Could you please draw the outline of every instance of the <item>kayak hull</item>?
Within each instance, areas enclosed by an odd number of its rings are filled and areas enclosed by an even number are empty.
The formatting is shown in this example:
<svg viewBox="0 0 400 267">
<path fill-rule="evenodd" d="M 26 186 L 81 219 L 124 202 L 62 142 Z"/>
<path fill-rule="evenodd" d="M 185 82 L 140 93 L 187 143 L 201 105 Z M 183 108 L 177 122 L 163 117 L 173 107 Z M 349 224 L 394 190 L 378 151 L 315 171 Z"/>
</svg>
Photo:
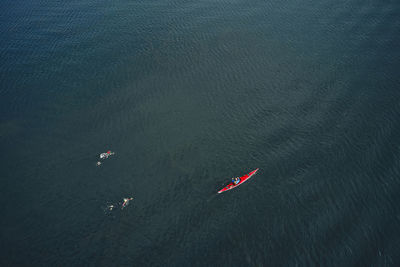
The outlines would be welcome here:
<svg viewBox="0 0 400 267">
<path fill-rule="evenodd" d="M 240 178 L 240 182 L 237 184 L 236 185 L 232 182 L 230 183 L 226 186 L 220 190 L 219 189 L 218 193 L 222 193 L 230 190 L 235 188 L 239 186 L 248 180 L 254 175 L 256 174 L 259 169 L 259 167 L 251 172 L 241 177 Z"/>
</svg>

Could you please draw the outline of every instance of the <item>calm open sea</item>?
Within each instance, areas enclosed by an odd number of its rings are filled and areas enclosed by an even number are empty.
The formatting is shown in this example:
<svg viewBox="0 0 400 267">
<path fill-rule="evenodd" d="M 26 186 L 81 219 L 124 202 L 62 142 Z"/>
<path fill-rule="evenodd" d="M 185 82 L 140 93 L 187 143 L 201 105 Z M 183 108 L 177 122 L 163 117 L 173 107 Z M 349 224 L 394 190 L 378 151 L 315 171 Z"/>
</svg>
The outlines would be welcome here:
<svg viewBox="0 0 400 267">
<path fill-rule="evenodd" d="M 396 0 L 303 0 L 213 0 L 1 0 L 0 7 L 0 162 L 1 173 L 0 266 L 400 266 L 400 2 Z M 256 168 L 261 170 L 249 182 L 224 194 L 215 194 L 231 177 L 243 175 Z M 110 150 L 117 153 L 96 167 L 99 153 Z M 122 198 L 131 196 L 135 199 L 123 210 L 119 207 Z M 111 203 L 117 206 L 113 211 L 106 209 Z"/>
</svg>

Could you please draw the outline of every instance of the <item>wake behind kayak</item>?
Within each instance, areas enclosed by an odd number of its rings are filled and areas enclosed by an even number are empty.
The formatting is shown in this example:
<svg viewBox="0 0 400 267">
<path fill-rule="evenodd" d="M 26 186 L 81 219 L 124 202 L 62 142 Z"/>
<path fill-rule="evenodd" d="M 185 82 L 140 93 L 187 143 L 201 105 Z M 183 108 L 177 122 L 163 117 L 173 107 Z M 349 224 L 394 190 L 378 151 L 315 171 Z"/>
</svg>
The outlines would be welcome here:
<svg viewBox="0 0 400 267">
<path fill-rule="evenodd" d="M 234 178 L 233 181 L 226 186 L 220 190 L 219 189 L 218 193 L 222 193 L 226 191 L 228 191 L 239 186 L 245 182 L 245 181 L 249 180 L 252 176 L 256 174 L 256 172 L 260 169 L 258 168 L 251 172 L 239 178 Z"/>
</svg>

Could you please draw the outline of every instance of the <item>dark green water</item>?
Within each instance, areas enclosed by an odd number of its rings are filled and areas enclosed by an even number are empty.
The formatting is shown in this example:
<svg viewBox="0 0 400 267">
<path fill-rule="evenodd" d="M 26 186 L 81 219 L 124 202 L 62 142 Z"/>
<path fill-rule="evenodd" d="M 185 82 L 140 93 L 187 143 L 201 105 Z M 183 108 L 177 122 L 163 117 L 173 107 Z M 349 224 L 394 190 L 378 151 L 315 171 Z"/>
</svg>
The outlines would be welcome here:
<svg viewBox="0 0 400 267">
<path fill-rule="evenodd" d="M 218 1 L 131 0 L 95 1 L 3 0 L 0 4 L 0 158 L 1 174 L 0 266 L 400 266 L 400 96 L 400 1 L 327 1 Z M 215 194 L 231 177 L 245 174 L 258 167 L 259 173 L 241 187 L 220 195 Z M 136 199 L 125 209 L 106 212 L 104 207 L 130 195 Z M 110 149 L 117 154 L 96 168 L 98 154 Z"/>
</svg>

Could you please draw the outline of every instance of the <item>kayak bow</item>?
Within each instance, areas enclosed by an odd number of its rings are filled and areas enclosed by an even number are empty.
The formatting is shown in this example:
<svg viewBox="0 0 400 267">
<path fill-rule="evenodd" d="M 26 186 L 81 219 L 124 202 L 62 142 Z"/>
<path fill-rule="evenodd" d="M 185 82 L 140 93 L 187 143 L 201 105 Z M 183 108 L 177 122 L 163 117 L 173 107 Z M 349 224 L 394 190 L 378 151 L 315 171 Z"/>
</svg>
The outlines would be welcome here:
<svg viewBox="0 0 400 267">
<path fill-rule="evenodd" d="M 259 169 L 259 167 L 251 172 L 241 177 L 240 178 L 240 182 L 237 184 L 236 185 L 232 182 L 230 183 L 226 186 L 220 190 L 219 189 L 218 193 L 222 193 L 226 191 L 228 191 L 239 186 L 243 183 L 251 178 Z"/>
</svg>

